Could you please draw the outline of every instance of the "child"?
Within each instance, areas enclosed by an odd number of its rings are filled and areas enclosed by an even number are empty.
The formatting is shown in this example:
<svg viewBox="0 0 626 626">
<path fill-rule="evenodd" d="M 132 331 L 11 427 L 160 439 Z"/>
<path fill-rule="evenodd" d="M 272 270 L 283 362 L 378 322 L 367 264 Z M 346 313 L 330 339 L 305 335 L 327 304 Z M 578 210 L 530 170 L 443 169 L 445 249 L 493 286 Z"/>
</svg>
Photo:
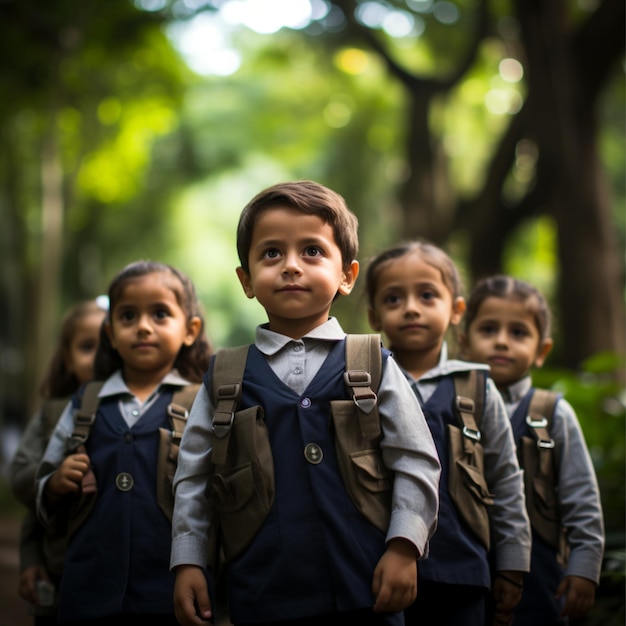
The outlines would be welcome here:
<svg viewBox="0 0 626 626">
<path fill-rule="evenodd" d="M 57 623 L 54 594 L 59 581 L 65 548 L 65 535 L 58 536 L 47 532 L 37 519 L 35 513 L 35 474 L 53 429 L 70 397 L 80 386 L 93 378 L 93 364 L 101 327 L 106 311 L 93 299 L 76 304 L 64 315 L 61 325 L 58 344 L 50 362 L 41 390 L 44 401 L 41 408 L 30 421 L 25 430 L 11 465 L 9 479 L 13 493 L 28 509 L 21 526 L 19 595 L 30 604 L 29 610 L 34 616 L 35 626 L 44 626 Z M 44 597 L 47 591 L 49 598 Z"/>
<path fill-rule="evenodd" d="M 38 473 L 38 514 L 49 525 L 61 524 L 67 516 L 72 529 L 72 512 L 82 488 L 81 502 L 93 503 L 93 509 L 70 537 L 59 590 L 59 621 L 76 624 L 109 624 L 118 618 L 159 625 L 176 625 L 172 601 L 174 577 L 168 570 L 172 525 L 157 501 L 157 469 L 161 434 L 169 432 L 173 393 L 199 380 L 209 364 L 210 348 L 204 333 L 204 323 L 193 285 L 189 279 L 173 267 L 155 262 L 139 261 L 124 268 L 113 280 L 109 288 L 110 310 L 102 331 L 95 363 L 95 378 L 104 382 L 99 392 L 97 413 L 84 447 L 76 451 L 71 447 L 75 424 L 74 410 L 82 404 L 78 397 L 66 408 L 51 438 Z M 84 480 L 92 471 L 96 481 L 96 495 L 89 497 Z"/>
<path fill-rule="evenodd" d="M 556 504 L 554 519 L 557 533 L 564 527 L 569 551 L 568 564 L 564 571 L 559 559 L 558 541 L 551 545 L 546 534 L 539 534 L 541 520 L 531 514 L 533 525 L 531 572 L 527 577 L 522 600 L 515 610 L 514 624 L 535 626 L 565 624 L 568 617 L 575 619 L 582 617 L 594 605 L 595 589 L 599 581 L 604 544 L 603 519 L 596 476 L 575 412 L 565 399 L 560 398 L 556 404 L 546 442 L 552 445 L 535 454 L 549 454 L 557 474 L 549 492 Z M 464 333 L 460 338 L 465 357 L 491 365 L 491 376 L 504 398 L 521 457 L 523 438 L 532 437 L 533 448 L 537 450 L 535 440 L 526 419 L 532 398 L 537 392 L 532 386 L 530 370 L 542 366 L 552 347 L 550 335 L 550 312 L 544 297 L 530 284 L 507 276 L 497 275 L 482 280 L 476 285 L 469 300 Z M 527 499 L 530 514 L 535 497 L 527 484 Z M 525 476 L 528 481 L 531 467 L 525 467 Z"/>
<path fill-rule="evenodd" d="M 176 570 L 175 603 L 177 618 L 185 626 L 202 624 L 213 616 L 203 569 L 208 561 L 212 512 L 218 508 L 222 542 L 232 533 L 228 524 L 246 526 L 248 506 L 237 508 L 242 492 L 250 484 L 256 499 L 270 501 L 264 516 L 252 516 L 260 526 L 245 547 L 226 562 L 230 618 L 234 624 L 316 625 L 321 623 L 404 624 L 401 610 L 413 600 L 417 589 L 416 561 L 425 555 L 436 517 L 439 465 L 435 449 L 418 404 L 397 365 L 384 353 L 382 380 L 377 394 L 383 437 L 379 445 L 384 463 L 393 473 L 393 499 L 387 533 L 374 526 L 356 508 L 341 477 L 332 415 L 339 404 L 353 405 L 344 383 L 346 336 L 336 319 L 328 316 L 335 297 L 351 293 L 359 271 L 357 221 L 340 195 L 312 181 L 280 183 L 261 192 L 244 208 L 238 224 L 237 247 L 241 265 L 236 271 L 247 298 L 256 298 L 267 312 L 268 323 L 257 327 L 255 344 L 249 348 L 242 388 L 241 410 L 233 420 L 241 425 L 251 414 L 267 455 L 266 463 L 250 462 L 232 468 L 230 474 L 211 474 L 220 431 L 213 432 L 212 366 L 195 401 L 182 443 L 176 476 L 171 567 Z M 251 485 L 248 476 L 256 481 L 262 470 L 274 471 L 269 485 Z M 377 491 L 392 489 L 381 480 L 370 487 Z M 373 457 L 373 450 L 366 450 L 354 463 Z M 241 452 L 231 439 L 229 455 Z"/>
<path fill-rule="evenodd" d="M 439 491 L 440 503 L 437 531 L 431 540 L 429 557 L 420 564 L 420 586 L 416 602 L 405 612 L 407 624 L 421 624 L 425 615 L 437 615 L 437 625 L 484 626 L 488 591 L 491 585 L 488 557 L 489 527 L 497 564 L 493 590 L 498 620 L 506 620 L 521 595 L 523 573 L 529 570 L 530 530 L 525 510 L 521 471 L 517 462 L 512 434 L 501 398 L 491 381 L 481 384 L 480 397 L 473 400 L 484 403 L 484 414 L 477 416 L 478 428 L 460 430 L 455 412 L 456 384 L 462 373 L 486 368 L 482 365 L 448 359 L 446 332 L 462 320 L 465 304 L 460 294 L 460 279 L 455 264 L 443 250 L 426 241 L 415 241 L 389 248 L 373 259 L 368 268 L 365 287 L 368 300 L 368 318 L 372 328 L 384 332 L 394 358 L 404 370 L 424 411 L 440 457 L 442 472 Z M 484 528 L 479 537 L 478 526 L 465 520 L 466 509 L 458 505 L 467 489 L 456 490 L 457 474 L 462 468 L 468 472 L 475 490 L 471 502 L 485 501 L 477 506 L 476 520 L 484 519 Z M 470 468 L 452 452 L 458 434 L 459 448 L 470 451 L 476 465 Z M 484 478 L 481 468 L 484 453 Z"/>
</svg>

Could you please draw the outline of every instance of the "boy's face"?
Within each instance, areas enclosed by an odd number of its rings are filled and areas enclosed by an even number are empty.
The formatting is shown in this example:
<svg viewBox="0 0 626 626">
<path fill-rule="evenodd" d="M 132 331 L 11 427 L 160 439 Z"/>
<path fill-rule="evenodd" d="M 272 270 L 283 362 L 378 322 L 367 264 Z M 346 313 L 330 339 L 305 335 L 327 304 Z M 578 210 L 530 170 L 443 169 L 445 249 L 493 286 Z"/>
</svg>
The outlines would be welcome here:
<svg viewBox="0 0 626 626">
<path fill-rule="evenodd" d="M 524 302 L 511 298 L 487 297 L 481 304 L 465 335 L 461 339 L 464 356 L 470 360 L 487 363 L 491 369 L 491 376 L 498 387 L 505 387 L 516 382 L 525 376 L 533 366 L 541 367 L 552 346 L 552 339 L 541 340 L 533 314 L 529 311 Z"/>
<path fill-rule="evenodd" d="M 327 321 L 332 303 L 337 293 L 346 295 L 351 292 L 358 274 L 359 266 L 357 261 L 352 261 L 348 269 L 344 270 L 340 249 L 336 243 L 332 227 L 317 216 L 304 214 L 290 207 L 282 205 L 265 209 L 257 218 L 248 255 L 250 272 L 246 273 L 241 267 L 237 267 L 237 274 L 247 298 L 256 298 L 267 312 L 270 330 L 295 338 L 300 338 L 314 328 Z"/>
</svg>

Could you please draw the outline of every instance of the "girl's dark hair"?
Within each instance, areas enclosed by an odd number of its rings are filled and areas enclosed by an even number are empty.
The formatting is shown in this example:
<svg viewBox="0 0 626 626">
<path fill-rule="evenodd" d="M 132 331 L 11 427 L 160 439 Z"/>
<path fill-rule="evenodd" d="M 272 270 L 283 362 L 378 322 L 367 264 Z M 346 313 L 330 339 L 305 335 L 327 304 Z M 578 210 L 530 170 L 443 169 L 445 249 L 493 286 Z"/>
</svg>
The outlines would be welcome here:
<svg viewBox="0 0 626 626">
<path fill-rule="evenodd" d="M 378 280 L 381 267 L 387 262 L 404 256 L 411 253 L 417 253 L 423 258 L 425 262 L 437 269 L 441 274 L 443 282 L 450 291 L 453 300 L 462 295 L 462 285 L 460 275 L 455 263 L 447 253 L 437 246 L 425 240 L 419 239 L 413 241 L 405 242 L 381 252 L 370 261 L 366 271 L 364 289 L 369 307 L 374 307 L 376 294 L 378 287 Z"/>
<path fill-rule="evenodd" d="M 507 275 L 498 274 L 493 276 L 484 278 L 476 284 L 470 295 L 465 316 L 465 329 L 468 330 L 471 324 L 476 317 L 482 303 L 489 297 L 494 297 L 506 299 L 515 299 L 523 303 L 534 318 L 541 341 L 551 336 L 551 316 L 549 307 L 543 295 L 532 285 L 526 282 Z"/>
<path fill-rule="evenodd" d="M 74 373 L 69 371 L 66 360 L 66 356 L 77 328 L 82 319 L 91 315 L 100 314 L 104 316 L 105 310 L 97 304 L 96 300 L 88 300 L 76 304 L 69 309 L 62 318 L 57 346 L 52 357 L 46 374 L 40 386 L 40 392 L 44 398 L 61 398 L 69 396 L 78 390 L 79 382 Z"/>
<path fill-rule="evenodd" d="M 249 274 L 249 254 L 253 236 L 254 227 L 259 215 L 265 210 L 282 206 L 290 207 L 304 214 L 318 216 L 333 229 L 335 240 L 341 252 L 344 270 L 358 256 L 358 219 L 349 209 L 343 197 L 332 190 L 318 183 L 306 180 L 302 181 L 279 183 L 262 191 L 253 198 L 242 211 L 237 228 L 237 248 L 240 264 L 245 272 Z"/>
<path fill-rule="evenodd" d="M 193 283 L 185 274 L 170 265 L 158 262 L 141 260 L 125 266 L 114 278 L 110 284 L 108 292 L 109 302 L 109 315 L 114 311 L 116 304 L 128 282 L 136 278 L 157 273 L 169 274 L 175 279 L 170 286 L 181 308 L 185 313 L 188 321 L 197 316 L 201 322 L 201 329 L 194 343 L 190 346 L 182 345 L 174 364 L 182 376 L 192 382 L 201 382 L 203 375 L 207 371 L 212 349 L 205 331 L 205 321 Z M 100 340 L 95 359 L 95 378 L 101 380 L 108 378 L 112 373 L 123 367 L 123 361 L 118 352 L 113 347 L 103 326 L 100 335 Z"/>
</svg>

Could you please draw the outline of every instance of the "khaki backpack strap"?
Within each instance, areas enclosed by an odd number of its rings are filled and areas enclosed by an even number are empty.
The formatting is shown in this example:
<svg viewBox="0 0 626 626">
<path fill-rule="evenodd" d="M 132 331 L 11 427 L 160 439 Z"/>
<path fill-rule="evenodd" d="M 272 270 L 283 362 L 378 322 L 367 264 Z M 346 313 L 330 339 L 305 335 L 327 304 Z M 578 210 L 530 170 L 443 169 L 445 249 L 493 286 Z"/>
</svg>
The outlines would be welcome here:
<svg viewBox="0 0 626 626">
<path fill-rule="evenodd" d="M 238 347 L 218 350 L 215 356 L 212 373 L 212 381 L 213 403 L 215 407 L 212 423 L 213 432 L 215 436 L 213 441 L 212 456 L 211 461 L 217 465 L 225 463 L 228 449 L 228 444 L 235 413 L 241 399 L 242 391 L 242 382 L 249 349 L 249 344 Z"/>
<path fill-rule="evenodd" d="M 347 334 L 346 339 L 346 370 L 344 374 L 345 382 L 352 392 L 354 401 L 359 411 L 359 421 L 363 437 L 369 440 L 374 440 L 381 435 L 380 419 L 377 408 L 377 393 L 380 383 L 382 372 L 381 338 L 379 334 Z"/>
<path fill-rule="evenodd" d="M 192 384 L 182 387 L 173 393 L 172 400 L 167 409 L 168 416 L 170 420 L 172 431 L 172 442 L 179 446 L 190 410 L 200 385 L 198 384 Z"/>
<path fill-rule="evenodd" d="M 484 376 L 479 375 L 479 370 L 471 370 L 454 376 L 455 391 L 456 395 L 455 402 L 456 409 L 463 426 L 462 430 L 464 451 L 469 454 L 473 453 L 474 445 L 482 440 L 479 426 L 484 406 Z"/>
<path fill-rule="evenodd" d="M 98 395 L 104 383 L 101 381 L 94 381 L 86 384 L 81 400 L 80 407 L 75 411 L 74 422 L 74 428 L 71 439 L 72 443 L 72 448 L 74 449 L 85 443 L 89 436 L 94 422 L 99 403 L 99 399 Z"/>
<path fill-rule="evenodd" d="M 558 399 L 558 394 L 552 391 L 540 389 L 535 389 L 532 396 L 526 421 L 536 439 L 537 447 L 539 454 L 539 469 L 542 474 L 549 475 L 553 461 L 553 456 L 550 452 L 555 446 L 554 440 L 550 437 L 550 429 L 552 422 L 552 418 L 555 406 Z"/>
</svg>

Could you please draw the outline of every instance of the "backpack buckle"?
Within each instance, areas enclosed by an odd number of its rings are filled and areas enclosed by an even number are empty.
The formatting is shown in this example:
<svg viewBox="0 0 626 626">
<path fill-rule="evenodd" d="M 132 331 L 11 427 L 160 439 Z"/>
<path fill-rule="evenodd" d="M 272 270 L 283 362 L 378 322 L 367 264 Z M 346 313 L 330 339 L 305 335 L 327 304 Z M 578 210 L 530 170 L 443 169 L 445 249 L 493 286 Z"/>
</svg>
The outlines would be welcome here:
<svg viewBox="0 0 626 626">
<path fill-rule="evenodd" d="M 464 426 L 462 430 L 463 435 L 469 439 L 478 442 L 481 440 L 481 432 L 478 430 L 471 429 L 466 426 Z"/>
<path fill-rule="evenodd" d="M 186 408 L 178 404 L 174 403 L 170 403 L 167 409 L 168 415 L 173 418 L 178 419 L 187 420 L 189 414 Z"/>
<path fill-rule="evenodd" d="M 532 428 L 543 428 L 547 427 L 548 423 L 547 418 L 543 417 L 540 419 L 535 420 L 528 414 L 526 418 L 526 423 Z"/>
<path fill-rule="evenodd" d="M 555 443 L 553 439 L 546 440 L 542 439 L 538 439 L 537 442 L 537 447 L 541 449 L 551 449 L 555 447 Z"/>
<path fill-rule="evenodd" d="M 349 370 L 344 373 L 344 378 L 345 384 L 353 391 L 353 400 L 359 409 L 365 413 L 370 413 L 377 402 L 377 394 L 370 388 L 371 384 L 371 376 L 369 372 L 360 370 Z"/>
<path fill-rule="evenodd" d="M 463 396 L 456 396 L 456 406 L 459 411 L 473 414 L 475 410 L 475 404 L 473 399 Z"/>
<path fill-rule="evenodd" d="M 212 429 L 214 433 L 218 438 L 222 438 L 227 435 L 231 428 L 234 420 L 235 412 L 219 411 L 216 410 L 213 419 Z"/>
</svg>

